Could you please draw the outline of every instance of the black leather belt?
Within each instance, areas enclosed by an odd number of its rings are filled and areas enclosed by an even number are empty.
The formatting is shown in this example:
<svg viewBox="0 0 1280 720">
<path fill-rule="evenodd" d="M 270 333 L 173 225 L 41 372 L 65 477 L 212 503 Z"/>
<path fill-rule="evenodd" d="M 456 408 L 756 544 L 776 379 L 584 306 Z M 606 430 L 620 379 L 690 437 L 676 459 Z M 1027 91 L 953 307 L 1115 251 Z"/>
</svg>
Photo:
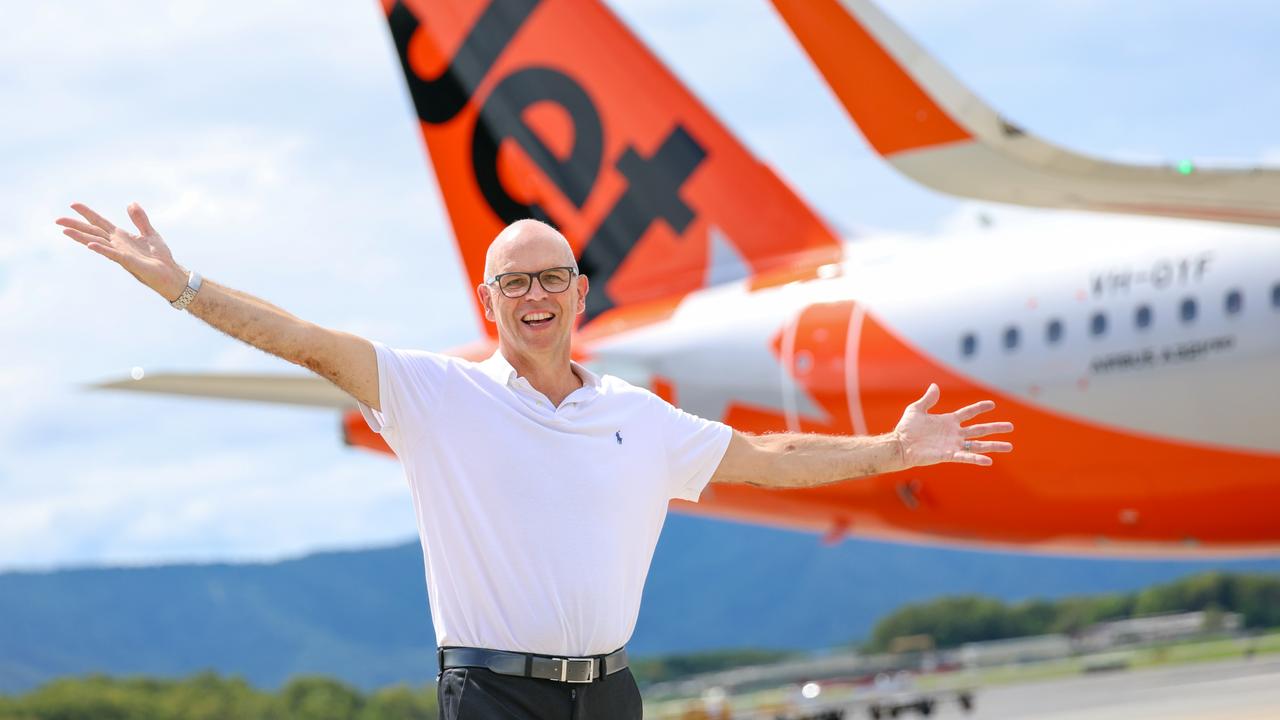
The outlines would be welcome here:
<svg viewBox="0 0 1280 720">
<path fill-rule="evenodd" d="M 438 663 L 441 670 L 464 667 L 485 668 L 496 673 L 516 676 L 538 678 L 570 683 L 588 683 L 626 668 L 628 663 L 625 647 L 607 655 L 578 658 L 553 656 L 465 647 L 446 647 L 438 650 Z"/>
</svg>

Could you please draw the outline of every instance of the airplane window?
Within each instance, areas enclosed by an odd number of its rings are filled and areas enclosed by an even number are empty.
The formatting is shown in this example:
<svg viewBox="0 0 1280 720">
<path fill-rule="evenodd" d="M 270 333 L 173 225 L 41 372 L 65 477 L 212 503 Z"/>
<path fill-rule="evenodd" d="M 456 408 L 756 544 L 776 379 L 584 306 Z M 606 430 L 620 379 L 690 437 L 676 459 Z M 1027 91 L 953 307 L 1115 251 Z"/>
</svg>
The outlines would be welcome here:
<svg viewBox="0 0 1280 720">
<path fill-rule="evenodd" d="M 966 357 L 971 356 L 976 352 L 976 346 L 977 342 L 974 333 L 968 333 L 962 338 L 961 347 L 962 355 Z"/>
<path fill-rule="evenodd" d="M 1238 314 L 1242 308 L 1242 295 L 1239 290 L 1233 289 L 1227 294 L 1225 306 L 1227 314 L 1232 315 Z"/>
<path fill-rule="evenodd" d="M 1140 305 L 1135 312 L 1135 323 L 1138 328 L 1146 328 L 1150 326 L 1152 319 L 1152 309 L 1147 305 Z"/>
<path fill-rule="evenodd" d="M 1046 336 L 1049 343 L 1055 344 L 1061 339 L 1063 332 L 1063 325 L 1061 321 L 1057 319 L 1053 319 L 1049 323 L 1046 329 Z"/>
<path fill-rule="evenodd" d="M 1194 320 L 1196 315 L 1197 309 L 1195 299 L 1188 297 L 1183 300 L 1180 305 L 1180 315 L 1183 322 L 1188 323 Z"/>
<path fill-rule="evenodd" d="M 1003 338 L 1004 340 L 1004 347 L 1007 351 L 1015 349 L 1018 343 L 1019 337 L 1019 332 L 1017 327 L 1013 326 L 1006 327 Z"/>
<path fill-rule="evenodd" d="M 1092 315 L 1090 327 L 1091 334 L 1095 336 L 1101 335 L 1105 333 L 1107 323 L 1105 313 L 1099 312 Z"/>
</svg>

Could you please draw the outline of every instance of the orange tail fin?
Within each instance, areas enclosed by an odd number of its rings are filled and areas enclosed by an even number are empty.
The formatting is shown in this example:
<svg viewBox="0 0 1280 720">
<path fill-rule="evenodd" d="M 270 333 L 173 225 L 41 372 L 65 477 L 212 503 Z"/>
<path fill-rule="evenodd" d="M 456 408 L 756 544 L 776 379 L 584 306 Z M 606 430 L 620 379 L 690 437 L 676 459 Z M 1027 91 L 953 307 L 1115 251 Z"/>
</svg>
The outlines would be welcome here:
<svg viewBox="0 0 1280 720">
<path fill-rule="evenodd" d="M 717 282 L 783 269 L 799 269 L 837 260 L 841 243 L 823 223 L 773 172 L 752 156 L 610 12 L 594 0 L 397 0 L 384 7 L 470 282 L 481 283 L 486 246 L 507 222 L 534 216 L 558 226 L 576 250 L 582 272 L 592 279 L 586 322 L 616 307 L 678 296 Z"/>
</svg>

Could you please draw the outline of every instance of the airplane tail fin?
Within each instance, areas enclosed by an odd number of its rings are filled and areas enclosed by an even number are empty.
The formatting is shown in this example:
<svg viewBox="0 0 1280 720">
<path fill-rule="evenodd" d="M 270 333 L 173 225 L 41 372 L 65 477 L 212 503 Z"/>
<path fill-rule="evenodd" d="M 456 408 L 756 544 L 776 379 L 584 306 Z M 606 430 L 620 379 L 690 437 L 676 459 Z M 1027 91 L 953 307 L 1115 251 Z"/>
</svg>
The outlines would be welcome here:
<svg viewBox="0 0 1280 720">
<path fill-rule="evenodd" d="M 595 0 L 384 0 L 383 5 L 470 283 L 480 283 L 487 244 L 508 222 L 529 216 L 549 221 L 565 234 L 578 256 L 580 268 L 592 281 L 585 323 L 624 305 L 670 300 L 711 284 L 781 271 L 801 271 L 838 260 L 842 247 L 832 231 L 770 169 L 754 158 L 609 10 Z"/>
<path fill-rule="evenodd" d="M 927 186 L 951 195 L 1024 205 L 1191 218 L 1273 226 L 1280 225 L 1280 169 L 1260 167 L 1232 168 L 1200 167 L 1188 161 L 1148 166 L 1113 162 L 1080 154 L 1046 141 L 1009 122 L 969 90 L 869 0 L 772 0 L 773 4 L 872 147 L 900 172 Z"/>
</svg>

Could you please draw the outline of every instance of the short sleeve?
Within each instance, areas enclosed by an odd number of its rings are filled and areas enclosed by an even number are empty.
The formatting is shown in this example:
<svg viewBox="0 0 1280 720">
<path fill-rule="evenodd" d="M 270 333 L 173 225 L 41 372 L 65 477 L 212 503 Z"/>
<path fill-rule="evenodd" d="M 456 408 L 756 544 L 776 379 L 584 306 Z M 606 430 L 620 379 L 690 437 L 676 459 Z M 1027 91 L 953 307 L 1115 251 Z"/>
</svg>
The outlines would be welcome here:
<svg viewBox="0 0 1280 720">
<path fill-rule="evenodd" d="M 376 353 L 378 376 L 379 410 L 375 410 L 364 403 L 357 401 L 359 410 L 371 429 L 385 438 L 393 450 L 397 449 L 398 441 L 407 431 L 424 422 L 440 394 L 441 384 L 444 380 L 449 360 L 447 356 L 427 351 L 394 349 L 378 341 L 371 341 Z"/>
<path fill-rule="evenodd" d="M 705 486 L 709 483 L 724 456 L 733 434 L 733 429 L 728 425 L 696 416 L 673 406 L 655 395 L 655 401 L 660 403 L 663 433 L 668 463 L 669 496 L 674 499 L 682 499 L 696 502 Z"/>
</svg>

